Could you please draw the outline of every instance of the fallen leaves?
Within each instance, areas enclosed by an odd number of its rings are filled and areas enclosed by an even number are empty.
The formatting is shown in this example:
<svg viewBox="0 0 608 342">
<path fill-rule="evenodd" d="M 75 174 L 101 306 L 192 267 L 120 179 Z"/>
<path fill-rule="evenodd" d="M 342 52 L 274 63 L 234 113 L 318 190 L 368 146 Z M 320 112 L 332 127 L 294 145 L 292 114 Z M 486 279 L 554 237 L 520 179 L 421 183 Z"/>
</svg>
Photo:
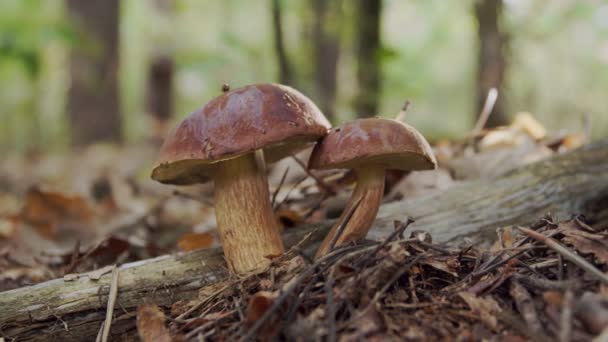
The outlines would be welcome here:
<svg viewBox="0 0 608 342">
<path fill-rule="evenodd" d="M 177 244 L 181 251 L 189 251 L 202 248 L 206 248 L 210 247 L 214 245 L 215 238 L 213 234 L 209 233 L 186 233 L 180 238 Z"/>
<path fill-rule="evenodd" d="M 138 307 L 137 312 L 137 330 L 139 336 L 143 342 L 169 342 L 173 341 L 168 329 L 165 325 L 166 317 L 159 307 L 153 304 L 143 304 Z"/>
<path fill-rule="evenodd" d="M 205 303 L 189 311 L 193 318 L 187 323 L 176 325 L 192 338 L 199 335 L 227 341 L 239 337 L 266 339 L 295 339 L 304 336 L 313 340 L 397 340 L 405 338 L 431 340 L 452 339 L 456 336 L 464 336 L 470 340 L 554 340 L 561 336 L 571 336 L 573 340 L 588 340 L 608 327 L 608 292 L 599 279 L 587 276 L 587 270 L 567 261 L 560 263 L 560 254 L 547 246 L 509 229 L 502 229 L 501 242 L 489 250 L 472 247 L 461 249 L 448 249 L 414 237 L 400 237 L 399 230 L 388 240 L 371 245 L 349 246 L 336 250 L 336 254 L 311 264 L 305 263 L 297 254 L 278 257 L 269 270 L 245 278 L 205 299 Z M 579 218 L 557 223 L 547 218 L 534 227 L 538 234 L 549 236 L 564 245 L 571 234 L 594 239 L 607 231 L 590 227 Z M 572 244 L 572 253 L 581 253 L 593 267 L 603 267 L 593 253 L 584 253 Z M 220 316 L 210 324 L 209 317 Z"/>
<path fill-rule="evenodd" d="M 51 239 L 55 237 L 59 233 L 60 227 L 81 227 L 90 223 L 92 219 L 93 213 L 91 209 L 84 199 L 78 196 L 71 196 L 61 193 L 41 190 L 37 187 L 33 187 L 28 190 L 25 196 L 25 203 L 21 211 L 17 216 L 18 220 L 33 227 L 37 231 L 46 238 Z"/>
<path fill-rule="evenodd" d="M 568 222 L 560 223 L 560 229 L 565 236 L 563 241 L 572 245 L 580 252 L 584 254 L 592 254 L 600 264 L 608 264 L 608 234 L 585 230 L 583 226 L 577 221 L 572 221 Z"/>
</svg>

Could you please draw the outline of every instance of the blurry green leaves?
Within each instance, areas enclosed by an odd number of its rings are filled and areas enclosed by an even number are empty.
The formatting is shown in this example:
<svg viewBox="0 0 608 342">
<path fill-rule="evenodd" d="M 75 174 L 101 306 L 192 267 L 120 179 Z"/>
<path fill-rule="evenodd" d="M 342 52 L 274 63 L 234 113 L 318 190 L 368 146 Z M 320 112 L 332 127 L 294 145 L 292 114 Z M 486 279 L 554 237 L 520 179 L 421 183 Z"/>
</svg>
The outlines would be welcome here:
<svg viewBox="0 0 608 342">
<path fill-rule="evenodd" d="M 19 61 L 27 71 L 29 77 L 35 77 L 38 73 L 40 68 L 39 55 L 41 50 L 51 42 L 62 41 L 69 45 L 77 42 L 78 34 L 74 27 L 52 11 L 42 9 L 49 6 L 50 1 L 40 0 L 8 0 L 0 2 L 0 64 L 8 59 Z"/>
</svg>

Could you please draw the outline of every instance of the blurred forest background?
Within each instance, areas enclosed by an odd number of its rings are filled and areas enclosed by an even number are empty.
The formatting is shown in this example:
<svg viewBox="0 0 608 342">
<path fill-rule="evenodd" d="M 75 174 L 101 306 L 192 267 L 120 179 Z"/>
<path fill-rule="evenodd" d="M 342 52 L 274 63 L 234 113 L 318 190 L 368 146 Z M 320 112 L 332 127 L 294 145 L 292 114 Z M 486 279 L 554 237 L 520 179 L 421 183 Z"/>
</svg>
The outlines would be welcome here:
<svg viewBox="0 0 608 342">
<path fill-rule="evenodd" d="M 312 98 L 334 123 L 358 116 L 380 115 L 394 118 L 406 99 L 412 102 L 405 119 L 432 139 L 460 137 L 473 127 L 489 88 L 498 87 L 499 99 L 488 124 L 495 125 L 508 122 L 510 116 L 519 111 L 529 111 L 549 129 L 580 129 L 587 120 L 595 138 L 608 133 L 608 3 L 601 0 L 483 0 L 473 1 L 415 0 L 258 0 L 254 1 L 146 0 L 0 0 L 0 150 L 20 153 L 58 151 L 70 147 L 105 141 L 132 143 L 163 136 L 167 127 L 219 94 L 223 83 L 236 87 L 257 82 L 279 82 L 293 85 Z"/>
</svg>

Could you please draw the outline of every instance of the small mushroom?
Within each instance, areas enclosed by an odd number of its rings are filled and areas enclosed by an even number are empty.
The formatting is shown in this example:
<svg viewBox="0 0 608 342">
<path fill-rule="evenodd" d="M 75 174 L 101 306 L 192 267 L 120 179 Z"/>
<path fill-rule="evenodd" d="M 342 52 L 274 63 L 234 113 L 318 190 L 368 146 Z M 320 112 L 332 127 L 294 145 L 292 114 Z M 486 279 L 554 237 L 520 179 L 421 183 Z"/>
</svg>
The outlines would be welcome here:
<svg viewBox="0 0 608 342">
<path fill-rule="evenodd" d="M 384 193 L 385 173 L 386 169 L 411 170 L 426 170 L 436 168 L 436 161 L 429 143 L 415 128 L 396 120 L 379 118 L 367 118 L 348 122 L 332 130 L 314 148 L 308 163 L 309 169 L 352 169 L 357 177 L 357 185 L 342 214 L 317 251 L 317 257 L 327 254 L 335 242 L 335 247 L 363 239 L 366 235 L 377 214 Z M 336 239 L 338 229 L 342 231 Z"/>
<path fill-rule="evenodd" d="M 189 115 L 169 134 L 160 150 L 159 163 L 152 172 L 152 179 L 166 184 L 183 185 L 203 183 L 212 179 L 215 183 L 214 198 L 219 235 L 223 245 L 225 257 L 231 270 L 236 273 L 242 273 L 259 270 L 269 264 L 268 256 L 279 255 L 284 251 L 277 221 L 272 211 L 265 168 L 266 160 L 275 161 L 293 152 L 312 144 L 327 134 L 330 124 L 314 103 L 294 88 L 275 84 L 256 84 L 228 91 L 213 99 L 202 108 Z"/>
</svg>

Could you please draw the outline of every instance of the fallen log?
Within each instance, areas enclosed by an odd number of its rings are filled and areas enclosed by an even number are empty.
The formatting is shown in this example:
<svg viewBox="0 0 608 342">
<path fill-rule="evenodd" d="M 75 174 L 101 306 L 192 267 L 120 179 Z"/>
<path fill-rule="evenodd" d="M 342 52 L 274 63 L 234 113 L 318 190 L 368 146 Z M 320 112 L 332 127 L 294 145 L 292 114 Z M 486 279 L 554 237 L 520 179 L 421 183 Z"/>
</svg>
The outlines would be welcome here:
<svg viewBox="0 0 608 342">
<path fill-rule="evenodd" d="M 476 237 L 495 234 L 495 228 L 500 226 L 529 224 L 549 212 L 558 218 L 577 213 L 589 214 L 601 212 L 605 214 L 608 208 L 608 140 L 604 140 L 577 150 L 512 171 L 498 178 L 475 180 L 437 193 L 383 205 L 369 237 L 375 239 L 387 236 L 393 229 L 393 220 L 402 220 L 409 215 L 417 220 L 409 229 L 422 229 L 430 232 L 436 241 L 457 243 L 465 237 Z M 47 340 L 51 338 L 69 341 L 94 339 L 104 318 L 110 285 L 111 275 L 107 274 L 94 281 L 86 274 L 72 281 L 59 279 L 0 293 L 0 336 L 22 340 Z M 197 298 L 199 288 L 218 283 L 228 276 L 220 249 L 209 249 L 165 256 L 122 265 L 119 269 L 119 288 L 111 334 L 117 336 L 134 328 L 134 311 L 140 303 L 151 302 L 165 307 L 178 300 Z M 288 247 L 299 242 L 305 234 L 313 232 L 303 247 L 314 247 L 329 229 L 332 222 L 324 222 L 320 224 L 299 227 L 285 237 Z"/>
</svg>

